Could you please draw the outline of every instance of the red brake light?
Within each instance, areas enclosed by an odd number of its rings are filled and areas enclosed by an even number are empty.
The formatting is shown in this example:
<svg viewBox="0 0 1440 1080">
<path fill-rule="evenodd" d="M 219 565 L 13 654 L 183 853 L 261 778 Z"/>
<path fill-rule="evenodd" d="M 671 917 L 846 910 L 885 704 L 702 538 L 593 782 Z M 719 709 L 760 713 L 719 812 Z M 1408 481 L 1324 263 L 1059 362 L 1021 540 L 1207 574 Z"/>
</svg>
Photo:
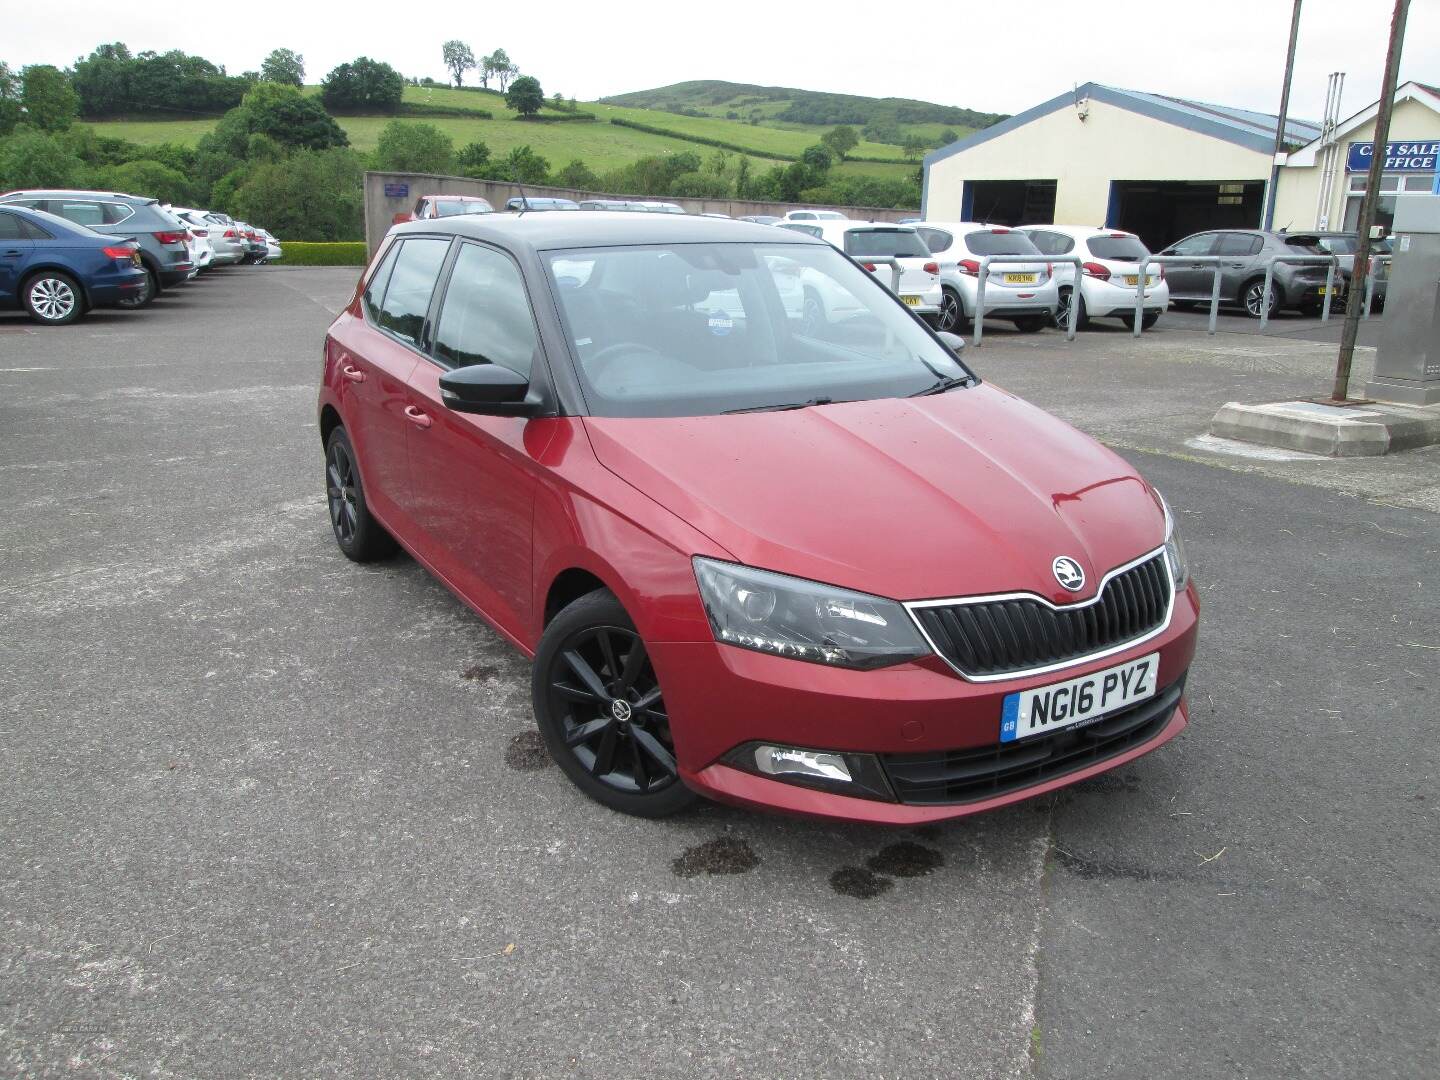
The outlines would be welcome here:
<svg viewBox="0 0 1440 1080">
<path fill-rule="evenodd" d="M 1046 264 L 1046 272 L 1047 276 L 1053 276 L 1053 264 L 1048 262 Z"/>
<path fill-rule="evenodd" d="M 993 228 L 988 231 L 993 234 L 1006 234 L 1013 231 L 1007 228 Z"/>
<path fill-rule="evenodd" d="M 980 265 L 978 261 L 966 259 L 967 260 L 960 260 L 958 264 L 961 273 L 973 276 L 978 276 L 980 269 Z"/>
<path fill-rule="evenodd" d="M 1165 281 L 1165 271 L 1164 264 L 1158 264 L 1159 273 L 1159 277 L 1161 281 Z"/>
<path fill-rule="evenodd" d="M 208 230 L 200 228 L 196 228 L 192 230 L 195 237 L 208 237 Z"/>
<path fill-rule="evenodd" d="M 132 256 L 132 249 L 126 247 L 114 246 L 108 246 L 101 249 L 103 254 L 107 257 L 129 261 Z"/>
<path fill-rule="evenodd" d="M 861 264 L 863 269 L 869 272 L 874 272 L 876 269 L 876 264 L 867 262 Z"/>
<path fill-rule="evenodd" d="M 158 231 L 153 234 L 157 242 L 163 245 L 167 244 L 182 243 L 186 241 L 187 234 L 183 232 L 165 231 Z"/>
<path fill-rule="evenodd" d="M 232 239 L 237 238 L 238 235 L 235 229 L 231 228 L 227 228 L 222 237 Z"/>
<path fill-rule="evenodd" d="M 1085 275 L 1104 281 L 1108 281 L 1111 276 L 1110 271 L 1102 265 L 1092 262 L 1086 262 L 1082 264 L 1082 270 Z"/>
<path fill-rule="evenodd" d="M 932 261 L 924 264 L 923 271 L 926 273 L 934 275 L 938 275 L 940 271 L 937 263 Z"/>
</svg>

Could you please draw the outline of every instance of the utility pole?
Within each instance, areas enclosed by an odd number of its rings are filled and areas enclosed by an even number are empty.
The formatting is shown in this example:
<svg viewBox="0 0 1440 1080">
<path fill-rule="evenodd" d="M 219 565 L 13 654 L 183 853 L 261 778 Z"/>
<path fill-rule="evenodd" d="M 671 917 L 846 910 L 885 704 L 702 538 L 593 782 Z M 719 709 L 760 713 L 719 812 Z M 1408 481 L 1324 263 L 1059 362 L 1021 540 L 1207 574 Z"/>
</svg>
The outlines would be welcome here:
<svg viewBox="0 0 1440 1080">
<path fill-rule="evenodd" d="M 1285 133 L 1301 12 L 1302 0 L 1294 0 L 1288 50 L 1271 165 L 1270 176 L 1261 228 L 1269 231 L 1273 226 L 1279 170 L 1278 158 L 1285 145 Z"/>
<path fill-rule="evenodd" d="M 1376 120 L 1366 191 L 1362 201 L 1358 224 L 1358 247 L 1355 253 L 1331 399 L 1342 403 L 1347 397 L 1355 346 L 1366 284 L 1370 269 L 1371 230 L 1373 225 L 1384 164 L 1409 4 L 1409 0 L 1396 0 Z"/>
</svg>

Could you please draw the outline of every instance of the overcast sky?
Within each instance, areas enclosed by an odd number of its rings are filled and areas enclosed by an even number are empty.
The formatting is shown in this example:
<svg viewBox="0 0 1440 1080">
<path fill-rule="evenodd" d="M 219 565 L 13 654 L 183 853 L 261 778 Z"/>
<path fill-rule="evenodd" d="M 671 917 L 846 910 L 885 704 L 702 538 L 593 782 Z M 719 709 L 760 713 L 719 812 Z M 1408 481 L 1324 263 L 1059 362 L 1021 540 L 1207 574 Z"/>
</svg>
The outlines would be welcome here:
<svg viewBox="0 0 1440 1080">
<path fill-rule="evenodd" d="M 524 72 L 537 75 L 546 91 L 586 99 L 692 79 L 714 79 L 873 95 L 909 97 L 997 112 L 1016 113 L 1087 80 L 1271 112 L 1278 109 L 1291 0 L 1023 0 L 957 0 L 899 5 L 879 3 L 782 4 L 732 0 L 728 3 L 458 2 L 431 0 L 416 4 L 359 0 L 338 4 L 252 0 L 245 2 L 54 2 L 9 5 L 0 26 L 0 58 L 15 67 L 36 63 L 70 64 L 102 41 L 124 40 L 134 51 L 180 49 L 205 56 L 233 73 L 256 68 L 267 51 L 283 45 L 304 54 L 309 82 L 357 54 L 383 59 L 408 75 L 444 77 L 440 43 L 451 36 L 468 42 L 478 56 L 503 46 Z M 1343 113 L 1357 111 L 1378 97 L 1393 0 L 1304 0 L 1291 113 L 1307 119 L 1321 118 L 1328 72 L 1347 72 Z M 1440 0 L 1412 0 L 1401 78 L 1440 84 Z"/>
</svg>

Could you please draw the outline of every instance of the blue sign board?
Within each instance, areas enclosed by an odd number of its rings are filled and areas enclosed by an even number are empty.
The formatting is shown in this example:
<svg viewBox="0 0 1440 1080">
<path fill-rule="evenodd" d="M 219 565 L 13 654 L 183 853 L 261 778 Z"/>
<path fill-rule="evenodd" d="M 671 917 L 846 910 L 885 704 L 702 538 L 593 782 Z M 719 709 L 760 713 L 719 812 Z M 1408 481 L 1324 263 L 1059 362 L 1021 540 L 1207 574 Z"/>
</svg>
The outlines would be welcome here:
<svg viewBox="0 0 1440 1080">
<path fill-rule="evenodd" d="M 1387 143 L 1383 172 L 1436 172 L 1440 154 L 1440 142 L 1409 142 L 1398 141 Z M 1348 145 L 1347 172 L 1368 172 L 1374 153 L 1374 142 L 1355 142 Z"/>
<path fill-rule="evenodd" d="M 384 186 L 384 194 L 386 198 L 408 198 L 409 194 L 409 185 L 401 183 L 386 183 Z"/>
</svg>

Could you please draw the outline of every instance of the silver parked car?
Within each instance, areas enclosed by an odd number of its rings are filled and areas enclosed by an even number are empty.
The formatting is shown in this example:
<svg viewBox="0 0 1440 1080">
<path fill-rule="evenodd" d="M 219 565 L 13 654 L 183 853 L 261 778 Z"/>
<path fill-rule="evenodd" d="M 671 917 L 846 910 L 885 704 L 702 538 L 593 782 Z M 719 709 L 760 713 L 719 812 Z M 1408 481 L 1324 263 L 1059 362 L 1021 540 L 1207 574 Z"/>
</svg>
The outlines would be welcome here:
<svg viewBox="0 0 1440 1080">
<path fill-rule="evenodd" d="M 226 266 L 241 262 L 245 254 L 245 246 L 233 224 L 210 212 L 182 207 L 170 207 L 171 213 L 195 229 L 204 231 L 213 252 L 208 264 L 214 266 Z"/>
<path fill-rule="evenodd" d="M 1358 250 L 1359 236 L 1356 232 L 1322 231 L 1308 234 L 1316 237 L 1322 249 L 1338 257 L 1340 271 L 1344 274 L 1347 290 L 1352 279 L 1355 255 Z M 1389 264 L 1383 261 L 1375 267 L 1372 301 L 1374 308 L 1380 309 L 1384 307 L 1388 286 Z M 1389 240 L 1377 240 L 1370 242 L 1371 255 L 1389 255 L 1391 250 Z"/>
<path fill-rule="evenodd" d="M 1278 255 L 1327 255 L 1315 233 L 1283 233 L 1254 230 L 1219 230 L 1194 234 L 1166 248 L 1161 254 L 1169 256 L 1220 257 L 1220 297 L 1222 305 L 1238 305 L 1251 317 L 1260 318 L 1267 267 Z M 1319 313 L 1323 304 L 1328 270 L 1324 264 L 1276 263 L 1269 314 L 1284 309 L 1295 309 L 1308 314 Z M 1211 301 L 1213 264 L 1172 263 L 1164 269 L 1173 305 L 1183 307 Z M 1344 274 L 1336 274 L 1332 309 L 1345 293 Z"/>
</svg>

